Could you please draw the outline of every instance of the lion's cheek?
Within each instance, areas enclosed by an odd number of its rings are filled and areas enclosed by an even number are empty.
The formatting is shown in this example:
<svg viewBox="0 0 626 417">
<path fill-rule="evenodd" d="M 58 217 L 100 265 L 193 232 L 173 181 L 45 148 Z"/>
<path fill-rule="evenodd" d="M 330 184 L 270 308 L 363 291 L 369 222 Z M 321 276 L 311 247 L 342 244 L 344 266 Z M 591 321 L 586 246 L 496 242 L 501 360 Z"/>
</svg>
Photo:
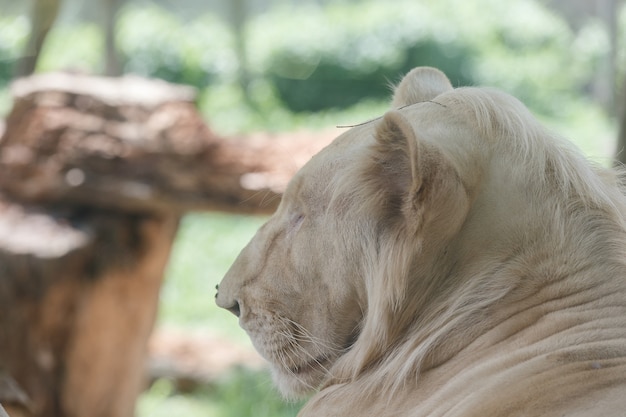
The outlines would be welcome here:
<svg viewBox="0 0 626 417">
<path fill-rule="evenodd" d="M 275 385 L 284 397 L 290 399 L 299 399 L 312 393 L 324 380 L 326 376 L 324 369 L 313 367 L 309 367 L 297 364 L 298 360 L 302 361 L 307 359 L 309 355 L 302 353 L 298 355 L 284 349 L 285 340 L 276 336 L 284 334 L 284 330 L 274 329 L 262 329 L 260 328 L 248 331 L 250 337 L 254 347 L 269 364 L 272 377 Z"/>
</svg>

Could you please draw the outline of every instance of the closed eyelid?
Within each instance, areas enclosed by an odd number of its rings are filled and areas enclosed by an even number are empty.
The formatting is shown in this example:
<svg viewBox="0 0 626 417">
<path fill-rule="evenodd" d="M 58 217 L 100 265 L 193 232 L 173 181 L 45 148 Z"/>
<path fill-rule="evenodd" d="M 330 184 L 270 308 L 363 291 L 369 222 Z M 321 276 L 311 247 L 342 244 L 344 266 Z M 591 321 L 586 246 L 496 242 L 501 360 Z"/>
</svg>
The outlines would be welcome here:
<svg viewBox="0 0 626 417">
<path fill-rule="evenodd" d="M 288 233 L 293 233 L 297 231 L 299 229 L 305 218 L 305 215 L 302 213 L 296 213 L 291 217 L 289 225 Z"/>
</svg>

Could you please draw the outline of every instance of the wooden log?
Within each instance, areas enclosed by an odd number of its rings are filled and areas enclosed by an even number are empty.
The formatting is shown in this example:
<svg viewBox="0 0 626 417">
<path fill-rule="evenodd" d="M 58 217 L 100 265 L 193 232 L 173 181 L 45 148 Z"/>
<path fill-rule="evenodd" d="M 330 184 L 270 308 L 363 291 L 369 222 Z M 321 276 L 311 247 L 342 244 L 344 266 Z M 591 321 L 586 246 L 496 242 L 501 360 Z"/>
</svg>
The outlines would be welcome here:
<svg viewBox="0 0 626 417">
<path fill-rule="evenodd" d="M 215 209 L 247 213 L 269 213 L 275 209 L 278 199 L 288 180 L 307 159 L 330 140 L 320 140 L 280 138 L 224 139 L 212 133 L 194 107 L 192 89 L 134 77 L 117 79 L 64 74 L 46 74 L 16 81 L 12 88 L 15 104 L 7 120 L 6 129 L 0 141 L 0 188 L 13 199 L 41 204 L 64 203 L 86 204 L 129 211 L 158 210 L 165 211 L 210 210 Z"/>
</svg>

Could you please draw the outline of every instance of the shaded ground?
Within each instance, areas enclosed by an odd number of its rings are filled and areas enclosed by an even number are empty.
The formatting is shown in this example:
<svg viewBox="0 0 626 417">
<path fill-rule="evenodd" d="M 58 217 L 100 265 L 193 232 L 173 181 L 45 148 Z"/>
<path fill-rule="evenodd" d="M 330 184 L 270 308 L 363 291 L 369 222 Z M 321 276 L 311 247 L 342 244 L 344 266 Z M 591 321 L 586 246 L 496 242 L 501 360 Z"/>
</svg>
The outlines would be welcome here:
<svg viewBox="0 0 626 417">
<path fill-rule="evenodd" d="M 265 362 L 253 348 L 243 346 L 228 339 L 216 336 L 206 332 L 190 331 L 164 327 L 155 329 L 148 345 L 148 370 L 149 380 L 153 381 L 159 378 L 167 378 L 175 382 L 178 388 L 183 391 L 192 389 L 198 385 L 209 383 L 217 379 L 231 369 L 238 366 L 254 369 L 260 369 L 265 366 Z"/>
</svg>

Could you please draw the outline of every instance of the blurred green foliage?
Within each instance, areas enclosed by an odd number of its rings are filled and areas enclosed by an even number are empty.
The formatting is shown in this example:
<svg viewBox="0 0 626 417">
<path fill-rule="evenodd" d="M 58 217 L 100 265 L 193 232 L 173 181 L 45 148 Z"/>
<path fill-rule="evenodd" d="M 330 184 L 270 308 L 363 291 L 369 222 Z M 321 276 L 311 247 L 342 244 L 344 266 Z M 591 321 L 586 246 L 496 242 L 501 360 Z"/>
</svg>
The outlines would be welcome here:
<svg viewBox="0 0 626 417">
<path fill-rule="evenodd" d="M 388 2 L 366 1 L 365 2 L 330 4 L 324 8 L 286 8 L 263 16 L 252 22 L 251 31 L 264 37 L 251 37 L 255 41 L 273 47 L 256 61 L 275 86 L 280 97 L 289 108 L 296 111 L 314 111 L 331 107 L 347 107 L 367 98 L 385 98 L 389 96 L 392 84 L 398 81 L 402 75 L 418 64 L 440 67 L 457 84 L 468 84 L 472 82 L 465 68 L 472 54 L 471 48 L 463 42 L 446 37 L 447 28 L 437 29 L 432 21 L 431 8 L 426 8 L 418 2 L 398 1 L 391 6 Z"/>
<path fill-rule="evenodd" d="M 93 23 L 80 23 L 70 26 L 63 26 L 61 25 L 50 32 L 46 40 L 46 46 L 37 63 L 37 70 L 41 72 L 53 71 L 61 69 L 80 72 L 84 71 L 91 72 L 100 72 L 103 66 L 102 57 L 102 52 L 104 49 L 104 37 L 100 30 L 99 26 Z"/>
<path fill-rule="evenodd" d="M 325 6 L 279 2 L 280 6 L 251 17 L 245 31 L 252 83 L 246 96 L 261 107 L 269 104 L 283 106 L 292 111 L 315 111 L 331 108 L 345 108 L 363 100 L 387 98 L 393 84 L 413 66 L 430 65 L 444 70 L 455 85 L 485 84 L 501 88 L 518 97 L 538 113 L 558 113 L 561 104 L 584 90 L 609 42 L 605 29 L 600 24 L 591 24 L 576 33 L 562 19 L 534 0 L 482 0 L 396 1 L 364 0 L 359 2 L 328 2 Z M 227 24 L 209 12 L 192 19 L 184 19 L 150 3 L 129 3 L 122 11 L 117 27 L 117 41 L 126 62 L 126 71 L 195 86 L 202 90 L 228 84 L 236 80 L 239 68 L 234 48 L 234 35 Z M 103 34 L 92 23 L 67 26 L 59 25 L 52 30 L 39 64 L 38 70 L 72 69 L 96 72 L 102 68 Z M 0 84 L 10 79 L 12 64 L 22 51 L 29 28 L 25 18 L 0 18 Z"/>
<path fill-rule="evenodd" d="M 29 25 L 28 20 L 24 17 L 10 17 L 0 16 L 0 88 L 8 83 L 13 76 L 14 66 L 18 58 L 23 52 L 25 45 L 26 37 L 29 30 Z"/>
<path fill-rule="evenodd" d="M 153 4 L 131 5 L 125 8 L 118 22 L 118 43 L 126 62 L 126 71 L 163 79 L 172 82 L 191 85 L 201 89 L 208 85 L 223 81 L 224 77 L 237 71 L 237 63 L 233 49 L 233 36 L 227 26 L 214 15 L 204 14 L 188 22 Z"/>
<path fill-rule="evenodd" d="M 420 65 L 430 65 L 442 69 L 455 85 L 487 84 L 505 89 L 539 112 L 553 112 L 554 103 L 581 91 L 590 78 L 598 59 L 608 46 L 608 40 L 600 26 L 591 26 L 577 33 L 573 32 L 562 19 L 537 2 L 530 0 L 480 0 L 469 2 L 462 0 L 419 1 L 399 0 L 392 3 L 377 1 L 332 4 L 322 9 L 291 8 L 269 13 L 252 22 L 251 31 L 264 37 L 250 38 L 273 48 L 259 61 L 266 76 L 274 83 L 281 98 L 291 110 L 317 110 L 330 107 L 343 107 L 368 97 L 386 97 L 389 93 L 388 84 L 396 82 L 411 68 Z"/>
</svg>

